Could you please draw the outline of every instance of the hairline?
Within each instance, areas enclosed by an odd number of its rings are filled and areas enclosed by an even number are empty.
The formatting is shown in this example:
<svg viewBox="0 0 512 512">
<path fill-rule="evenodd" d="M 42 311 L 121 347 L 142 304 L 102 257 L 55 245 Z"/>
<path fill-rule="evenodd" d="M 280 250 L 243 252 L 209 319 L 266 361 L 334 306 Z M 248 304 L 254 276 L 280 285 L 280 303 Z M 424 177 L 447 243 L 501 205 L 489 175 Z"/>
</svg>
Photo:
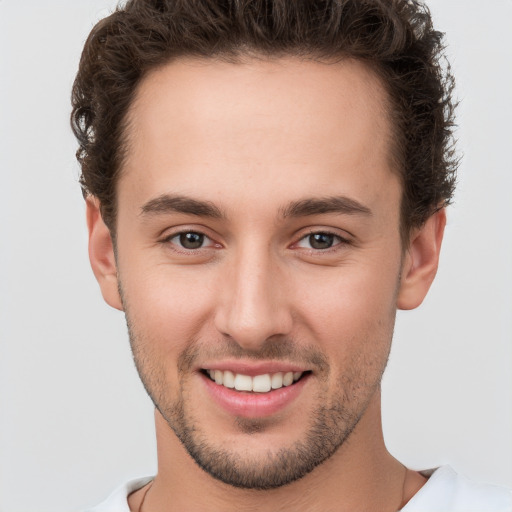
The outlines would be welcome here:
<svg viewBox="0 0 512 512">
<path fill-rule="evenodd" d="M 201 55 L 191 52 L 183 52 L 152 66 L 143 72 L 132 91 L 127 104 L 126 110 L 119 124 L 119 136 L 117 153 L 118 159 L 118 164 L 113 180 L 114 193 L 111 208 L 111 216 L 107 225 L 114 242 L 117 234 L 116 228 L 118 208 L 118 197 L 117 190 L 119 181 L 122 177 L 125 164 L 131 147 L 129 134 L 134 131 L 132 113 L 135 105 L 140 97 L 140 92 L 147 79 L 159 70 L 179 61 L 187 61 L 206 64 L 214 62 L 242 65 L 257 61 L 278 61 L 288 59 L 296 59 L 300 61 L 310 61 L 328 65 L 335 65 L 347 59 L 361 64 L 373 77 L 383 93 L 382 112 L 388 128 L 387 145 L 387 162 L 390 172 L 398 177 L 401 189 L 399 209 L 399 228 L 402 247 L 403 252 L 407 249 L 414 226 L 406 222 L 405 207 L 405 181 L 404 156 L 400 147 L 402 134 L 395 115 L 394 101 L 387 82 L 384 76 L 385 72 L 382 66 L 378 62 L 363 58 L 357 58 L 345 52 L 341 51 L 331 55 L 324 55 L 319 51 L 310 50 L 301 52 L 300 48 L 295 51 L 287 51 L 265 52 L 246 46 L 242 46 L 236 49 L 221 51 L 207 55 Z"/>
</svg>

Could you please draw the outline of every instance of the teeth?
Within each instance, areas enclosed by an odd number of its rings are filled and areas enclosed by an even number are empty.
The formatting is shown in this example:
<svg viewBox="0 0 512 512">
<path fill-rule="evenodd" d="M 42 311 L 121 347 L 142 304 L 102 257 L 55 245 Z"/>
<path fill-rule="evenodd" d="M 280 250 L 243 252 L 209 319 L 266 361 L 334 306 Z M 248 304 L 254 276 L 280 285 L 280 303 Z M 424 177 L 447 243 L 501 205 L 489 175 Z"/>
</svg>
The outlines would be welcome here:
<svg viewBox="0 0 512 512">
<path fill-rule="evenodd" d="M 278 389 L 282 387 L 283 385 L 283 375 L 280 371 L 279 373 L 273 374 L 271 380 L 271 385 L 272 389 Z"/>
<path fill-rule="evenodd" d="M 252 379 L 252 391 L 257 392 L 267 392 L 271 390 L 271 378 L 269 374 L 260 375 L 256 376 Z"/>
<path fill-rule="evenodd" d="M 228 388 L 234 388 L 235 386 L 235 375 L 230 371 L 225 371 L 223 376 L 223 385 Z"/>
<path fill-rule="evenodd" d="M 292 384 L 293 382 L 293 376 L 294 378 L 293 372 L 288 372 L 283 375 L 283 384 L 284 386 L 288 386 Z"/>
<path fill-rule="evenodd" d="M 274 374 L 266 374 L 258 375 L 253 377 L 241 374 L 235 374 L 229 370 L 225 371 L 217 370 L 206 370 L 206 372 L 216 384 L 241 391 L 264 393 L 268 392 L 274 389 L 279 389 L 284 386 L 288 386 L 302 377 L 303 372 L 278 372 Z"/>
<path fill-rule="evenodd" d="M 240 374 L 237 374 L 234 381 L 234 386 L 236 390 L 241 391 L 252 391 L 252 378 L 249 376 L 244 375 Z"/>
</svg>

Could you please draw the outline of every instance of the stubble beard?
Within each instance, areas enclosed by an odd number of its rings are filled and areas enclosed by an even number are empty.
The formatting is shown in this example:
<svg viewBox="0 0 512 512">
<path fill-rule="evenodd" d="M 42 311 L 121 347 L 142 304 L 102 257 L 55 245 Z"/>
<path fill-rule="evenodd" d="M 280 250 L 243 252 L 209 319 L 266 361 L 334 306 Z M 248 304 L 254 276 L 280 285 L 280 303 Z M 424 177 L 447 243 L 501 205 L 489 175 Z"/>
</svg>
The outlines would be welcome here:
<svg viewBox="0 0 512 512">
<path fill-rule="evenodd" d="M 185 400 L 179 399 L 172 407 L 164 409 L 157 407 L 164 418 L 194 461 L 206 472 L 213 477 L 229 485 L 240 488 L 258 490 L 266 490 L 281 487 L 302 478 L 334 454 L 347 438 L 357 423 L 358 419 L 350 418 L 343 407 L 320 407 L 312 413 L 314 420 L 307 430 L 304 440 L 295 442 L 290 446 L 274 452 L 269 450 L 260 452 L 257 457 L 244 457 L 227 449 L 215 448 L 193 420 L 188 416 L 184 407 Z M 237 422 L 239 430 L 250 437 L 264 434 L 266 426 L 264 421 L 242 419 Z"/>
<path fill-rule="evenodd" d="M 382 358 L 372 357 L 372 361 L 358 360 L 347 368 L 347 372 L 338 378 L 336 392 L 326 405 L 326 393 L 319 392 L 316 401 L 319 405 L 307 415 L 310 419 L 302 439 L 276 451 L 263 451 L 254 456 L 242 456 L 234 450 L 215 446 L 199 422 L 195 420 L 186 405 L 189 401 L 187 395 L 188 368 L 192 366 L 198 349 L 192 340 L 180 357 L 178 367 L 180 389 L 175 400 L 170 399 L 163 365 L 158 357 L 149 357 L 148 351 L 152 344 L 137 333 L 127 314 L 127 321 L 134 361 L 143 384 L 155 406 L 194 461 L 209 475 L 229 485 L 239 488 L 258 490 L 267 490 L 284 486 L 302 478 L 336 453 L 349 437 L 363 415 L 371 399 L 379 388 L 382 375 L 387 362 L 387 354 Z M 237 424 L 239 431 L 249 436 L 256 436 L 264 434 L 266 427 L 265 421 L 239 418 Z M 310 351 L 306 357 L 320 369 L 315 378 L 325 381 L 330 371 L 326 357 L 317 351 Z M 266 345 L 259 357 L 287 353 L 294 343 L 280 340 Z M 239 355 L 232 342 L 228 353 L 235 357 Z M 369 376 L 366 370 L 372 368 Z"/>
</svg>

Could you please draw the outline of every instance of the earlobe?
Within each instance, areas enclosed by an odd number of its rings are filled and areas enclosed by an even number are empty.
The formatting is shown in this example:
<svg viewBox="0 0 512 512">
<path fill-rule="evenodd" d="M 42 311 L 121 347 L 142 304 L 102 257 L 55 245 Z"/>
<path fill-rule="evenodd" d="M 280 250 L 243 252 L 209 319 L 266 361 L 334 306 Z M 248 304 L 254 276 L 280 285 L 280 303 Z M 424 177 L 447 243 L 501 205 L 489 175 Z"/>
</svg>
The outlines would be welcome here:
<svg viewBox="0 0 512 512">
<path fill-rule="evenodd" d="M 412 232 L 409 247 L 404 256 L 401 280 L 397 301 L 397 309 L 408 310 L 418 307 L 424 299 L 433 281 L 437 271 L 441 246 L 446 220 L 446 213 L 444 207 L 429 217 L 423 226 Z"/>
<path fill-rule="evenodd" d="M 89 237 L 89 258 L 93 272 L 99 284 L 104 300 L 112 307 L 119 310 L 123 310 L 122 302 L 119 294 L 117 272 L 117 267 L 114 252 L 112 238 L 109 230 L 102 218 L 99 205 L 99 201 L 93 197 L 86 198 L 86 212 Z"/>
</svg>

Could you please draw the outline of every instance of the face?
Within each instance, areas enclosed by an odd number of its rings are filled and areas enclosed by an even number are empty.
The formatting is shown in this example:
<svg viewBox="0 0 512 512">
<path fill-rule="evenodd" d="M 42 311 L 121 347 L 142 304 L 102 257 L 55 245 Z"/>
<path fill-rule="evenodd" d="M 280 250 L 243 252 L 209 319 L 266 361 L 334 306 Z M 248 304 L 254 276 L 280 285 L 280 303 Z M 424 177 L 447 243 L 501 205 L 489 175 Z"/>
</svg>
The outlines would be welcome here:
<svg viewBox="0 0 512 512">
<path fill-rule="evenodd" d="M 117 273 L 137 368 L 157 410 L 197 463 L 214 477 L 237 487 L 274 488 L 301 477 L 338 452 L 345 439 L 357 428 L 377 394 L 391 343 L 402 265 L 399 225 L 400 182 L 390 167 L 390 130 L 385 110 L 386 98 L 377 78 L 360 63 L 348 61 L 330 65 L 289 59 L 232 64 L 210 61 L 178 61 L 151 73 L 143 82 L 130 112 L 129 149 L 118 186 Z"/>
</svg>

